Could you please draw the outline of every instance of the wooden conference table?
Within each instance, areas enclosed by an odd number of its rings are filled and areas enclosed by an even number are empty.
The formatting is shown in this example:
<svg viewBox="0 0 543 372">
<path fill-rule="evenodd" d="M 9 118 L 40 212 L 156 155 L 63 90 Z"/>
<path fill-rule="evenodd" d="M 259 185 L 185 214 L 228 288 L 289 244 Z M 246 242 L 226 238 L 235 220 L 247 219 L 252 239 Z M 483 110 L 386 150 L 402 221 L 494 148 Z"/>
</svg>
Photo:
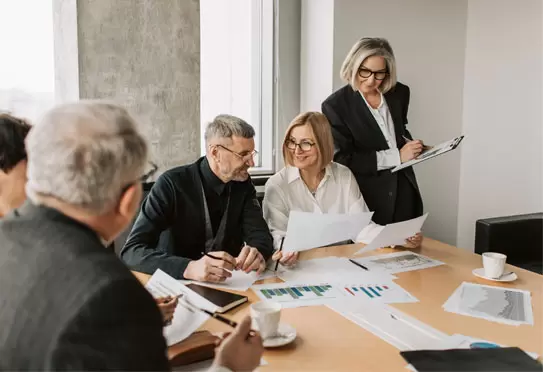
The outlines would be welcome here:
<svg viewBox="0 0 543 372">
<path fill-rule="evenodd" d="M 514 283 L 497 283 L 478 278 L 471 274 L 473 269 L 482 267 L 481 256 L 425 237 L 421 248 L 413 251 L 441 261 L 448 265 L 421 270 L 395 274 L 398 278 L 395 282 L 419 299 L 419 303 L 393 304 L 393 306 L 443 332 L 451 335 L 456 333 L 483 339 L 510 346 L 517 346 L 525 350 L 543 355 L 542 298 L 543 276 L 515 267 L 506 265 L 520 277 Z M 267 371 L 303 370 L 318 371 L 400 371 L 405 370 L 406 363 L 396 348 L 324 306 L 283 309 L 281 320 L 295 327 L 298 335 L 295 342 L 282 348 L 265 350 L 264 358 L 269 364 L 261 369 Z M 463 281 L 529 290 L 532 295 L 534 326 L 510 326 L 444 311 L 442 306 L 452 293 Z M 330 256 L 352 256 L 362 245 L 348 245 L 316 249 L 300 253 L 300 260 Z M 229 331 L 229 327 L 211 318 L 202 328 L 214 332 Z M 249 312 L 249 305 L 245 304 L 227 313 L 233 320 L 239 320 Z M 365 256 L 395 252 L 400 250 L 387 248 L 360 255 Z M 249 289 L 245 294 L 251 303 L 260 299 Z M 145 274 L 134 273 L 144 284 L 149 277 Z M 269 279 L 263 282 L 281 282 L 277 279 Z"/>
</svg>

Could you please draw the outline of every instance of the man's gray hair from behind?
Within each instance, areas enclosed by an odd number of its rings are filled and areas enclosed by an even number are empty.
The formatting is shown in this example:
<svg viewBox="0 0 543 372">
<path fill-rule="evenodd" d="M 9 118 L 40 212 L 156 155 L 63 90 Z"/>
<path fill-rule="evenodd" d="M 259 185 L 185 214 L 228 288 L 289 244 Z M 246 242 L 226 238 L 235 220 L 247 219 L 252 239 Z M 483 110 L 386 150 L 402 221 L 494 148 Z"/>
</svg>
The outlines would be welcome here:
<svg viewBox="0 0 543 372">
<path fill-rule="evenodd" d="M 207 126 L 205 132 L 205 138 L 206 146 L 210 146 L 212 139 L 230 139 L 234 136 L 245 138 L 252 138 L 255 136 L 255 132 L 254 128 L 242 119 L 231 115 L 222 114 L 215 117 Z"/>
<path fill-rule="evenodd" d="M 51 197 L 65 203 L 82 209 L 92 214 L 99 215 L 114 207 L 121 195 L 123 188 L 138 181 L 145 169 L 148 158 L 148 146 L 146 140 L 138 130 L 136 122 L 126 109 L 114 103 L 102 101 L 82 101 L 75 103 L 64 104 L 49 110 L 31 130 L 26 140 L 28 159 L 27 181 L 26 190 L 29 198 L 39 204 L 44 199 Z"/>
</svg>

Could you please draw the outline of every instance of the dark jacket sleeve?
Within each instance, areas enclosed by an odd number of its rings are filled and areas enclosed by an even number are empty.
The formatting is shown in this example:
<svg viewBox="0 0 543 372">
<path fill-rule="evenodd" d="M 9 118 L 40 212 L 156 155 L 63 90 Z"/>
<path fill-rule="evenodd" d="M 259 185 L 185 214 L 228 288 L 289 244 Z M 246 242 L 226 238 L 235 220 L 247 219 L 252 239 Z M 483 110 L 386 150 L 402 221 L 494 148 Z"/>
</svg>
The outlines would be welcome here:
<svg viewBox="0 0 543 372">
<path fill-rule="evenodd" d="M 409 87 L 404 85 L 405 89 L 404 90 L 405 93 L 403 95 L 402 100 L 401 100 L 403 104 L 402 109 L 402 122 L 407 137 L 413 140 L 413 138 L 411 134 L 407 128 L 408 120 L 407 116 L 408 114 L 409 105 L 410 101 L 410 91 Z"/>
<path fill-rule="evenodd" d="M 190 259 L 169 254 L 167 247 L 160 247 L 159 243 L 162 232 L 169 228 L 175 219 L 176 193 L 173 183 L 167 173 L 160 176 L 144 201 L 137 219 L 121 252 L 121 258 L 132 270 L 152 274 L 159 268 L 171 276 L 178 279 L 182 278 Z"/>
<path fill-rule="evenodd" d="M 358 149 L 354 146 L 352 134 L 346 123 L 347 117 L 347 113 L 343 112 L 330 102 L 326 101 L 322 104 L 322 111 L 325 115 L 330 123 L 335 147 L 335 152 L 334 159 L 335 161 L 348 167 L 354 173 L 362 175 L 377 175 L 377 155 L 376 151 L 370 151 Z"/>
<path fill-rule="evenodd" d="M 273 252 L 273 240 L 268 227 L 263 217 L 262 209 L 256 195 L 256 191 L 253 184 L 250 182 L 250 190 L 246 196 L 244 203 L 242 219 L 242 235 L 245 242 L 248 245 L 258 249 L 263 256 L 265 260 L 269 259 Z"/>
<path fill-rule="evenodd" d="M 162 371 L 170 369 L 166 354 L 166 345 L 162 333 L 162 321 L 160 313 L 149 293 L 133 278 L 130 279 L 120 279 L 103 286 L 84 304 L 60 335 L 52 351 L 51 364 L 48 369 L 57 370 L 104 370 L 132 371 L 143 370 Z"/>
</svg>

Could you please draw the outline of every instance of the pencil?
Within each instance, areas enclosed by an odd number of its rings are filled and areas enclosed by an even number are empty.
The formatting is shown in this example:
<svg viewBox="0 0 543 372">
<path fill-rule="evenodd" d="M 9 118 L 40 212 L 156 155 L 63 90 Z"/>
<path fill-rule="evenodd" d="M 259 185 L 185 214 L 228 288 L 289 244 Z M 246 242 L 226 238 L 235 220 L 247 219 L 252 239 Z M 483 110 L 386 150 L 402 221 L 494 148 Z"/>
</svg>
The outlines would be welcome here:
<svg viewBox="0 0 543 372">
<path fill-rule="evenodd" d="M 279 252 L 281 252 L 283 247 L 284 239 L 286 238 L 282 237 L 281 243 L 280 245 Z M 280 259 L 278 259 L 275 266 L 274 272 L 277 272 Z"/>
</svg>

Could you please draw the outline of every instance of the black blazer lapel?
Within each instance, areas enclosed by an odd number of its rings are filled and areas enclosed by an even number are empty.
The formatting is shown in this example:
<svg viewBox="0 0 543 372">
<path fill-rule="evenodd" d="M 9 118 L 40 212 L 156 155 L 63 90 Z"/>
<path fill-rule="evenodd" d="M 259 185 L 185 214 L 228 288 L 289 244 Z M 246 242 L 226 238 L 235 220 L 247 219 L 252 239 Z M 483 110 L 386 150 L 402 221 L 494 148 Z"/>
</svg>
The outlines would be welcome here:
<svg viewBox="0 0 543 372">
<path fill-rule="evenodd" d="M 356 114 L 359 116 L 360 120 L 357 120 L 357 122 L 362 123 L 367 123 L 369 128 L 373 131 L 373 140 L 378 141 L 379 148 L 386 149 L 389 147 L 384 136 L 380 128 L 373 115 L 367 106 L 364 100 L 359 91 L 351 91 L 351 97 L 352 105 L 355 109 Z"/>
</svg>

